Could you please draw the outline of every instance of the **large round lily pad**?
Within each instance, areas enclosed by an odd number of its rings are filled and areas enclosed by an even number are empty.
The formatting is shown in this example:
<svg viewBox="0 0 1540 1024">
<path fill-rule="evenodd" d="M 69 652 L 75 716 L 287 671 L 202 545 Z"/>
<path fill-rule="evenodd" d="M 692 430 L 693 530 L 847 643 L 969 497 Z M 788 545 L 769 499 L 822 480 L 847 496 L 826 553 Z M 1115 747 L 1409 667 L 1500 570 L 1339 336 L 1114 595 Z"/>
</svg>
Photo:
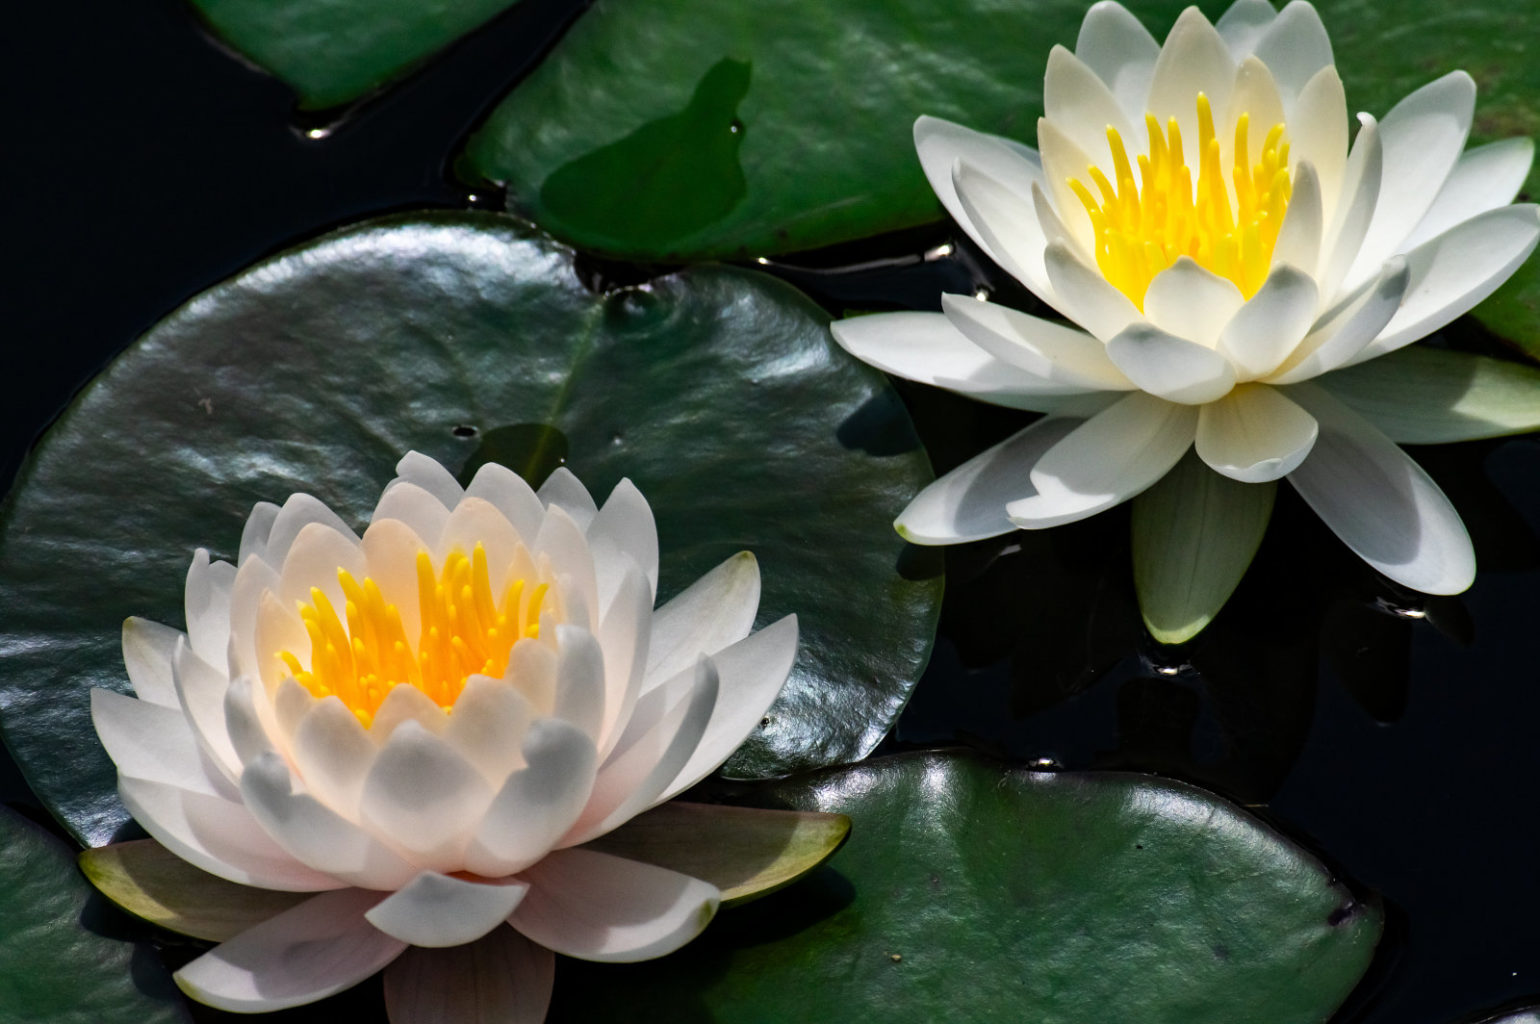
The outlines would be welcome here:
<svg viewBox="0 0 1540 1024">
<path fill-rule="evenodd" d="M 196 298 L 137 342 L 88 387 L 32 453 L 0 517 L 0 603 L 6 610 L 6 642 L 0 649 L 0 722 L 7 743 L 38 794 L 84 842 L 99 846 L 124 821 L 111 766 L 91 730 L 87 694 L 91 686 L 125 687 L 118 626 L 131 613 L 180 625 L 185 567 L 197 545 L 232 559 L 251 504 L 306 489 L 361 527 L 402 452 L 419 449 L 453 468 L 491 455 L 525 472 L 549 470 L 556 452 L 601 499 L 625 475 L 635 481 L 655 509 L 662 551 L 662 601 L 739 549 L 756 552 L 764 581 L 761 624 L 795 611 L 803 624 L 799 659 L 781 699 L 729 768 L 738 775 L 761 776 L 860 759 L 876 745 L 902 707 L 929 655 L 941 587 L 939 576 L 905 579 L 891 519 L 931 475 L 905 414 L 881 375 L 845 356 L 828 337 L 825 316 L 791 288 L 756 273 L 711 267 L 602 296 L 584 289 L 573 272 L 571 254 L 503 217 L 434 215 L 382 221 L 341 232 L 270 260 Z"/>
<path fill-rule="evenodd" d="M 951 752 L 886 758 L 755 789 L 739 796 L 804 809 L 837 810 L 852 818 L 851 838 L 829 864 L 777 898 L 720 915 L 702 939 L 665 959 L 632 967 L 561 961 L 550 1020 L 760 1024 L 818 1021 L 967 1021 L 971 1024 L 1078 1024 L 1113 1021 L 1147 1024 L 1302 1024 L 1325 1021 L 1366 970 L 1381 931 L 1380 912 L 1358 900 L 1313 857 L 1232 804 L 1188 785 L 1140 775 L 1031 773 Z"/>
<path fill-rule="evenodd" d="M 12 810 L 0 808 L 0 924 L 0 1024 L 175 1024 L 189 1020 L 169 975 L 146 945 L 139 947 L 102 934 L 104 904 L 76 869 L 74 855 L 65 845 Z"/>
</svg>

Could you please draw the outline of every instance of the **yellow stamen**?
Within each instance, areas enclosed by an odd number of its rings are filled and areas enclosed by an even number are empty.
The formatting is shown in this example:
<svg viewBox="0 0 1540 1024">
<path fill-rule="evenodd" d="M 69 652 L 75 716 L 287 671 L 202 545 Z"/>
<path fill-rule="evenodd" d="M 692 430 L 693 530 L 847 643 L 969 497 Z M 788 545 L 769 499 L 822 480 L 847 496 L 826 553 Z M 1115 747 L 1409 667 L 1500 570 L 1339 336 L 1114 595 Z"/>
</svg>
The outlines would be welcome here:
<svg viewBox="0 0 1540 1024">
<path fill-rule="evenodd" d="M 1198 132 L 1196 188 L 1184 156 L 1181 130 L 1175 117 L 1169 119 L 1164 131 L 1153 115 L 1146 115 L 1147 151 L 1131 162 L 1123 139 L 1112 126 L 1106 130 L 1116 182 L 1094 165 L 1085 175 L 1100 197 L 1081 181 L 1071 179 L 1068 185 L 1090 215 L 1099 267 L 1106 278 L 1141 309 L 1150 281 L 1184 255 L 1235 285 L 1249 299 L 1265 281 L 1293 187 L 1288 168 L 1288 145 L 1281 122 L 1270 129 L 1254 164 L 1248 148 L 1249 116 L 1243 113 L 1236 122 L 1229 178 L 1234 188 L 1233 199 L 1224 171 L 1224 161 L 1208 98 L 1200 92 L 1196 101 Z"/>
<path fill-rule="evenodd" d="M 416 586 L 421 625 L 415 648 L 408 641 L 397 605 L 388 603 L 378 584 L 368 576 L 360 582 L 342 568 L 337 573 L 345 601 L 341 617 L 323 591 L 312 587 L 309 602 L 298 602 L 298 610 L 311 644 L 309 666 L 291 650 L 276 652 L 286 672 L 318 698 L 336 694 L 367 729 L 390 691 L 397 685 L 412 685 L 448 711 L 473 673 L 498 677 L 505 673 L 512 645 L 520 638 L 540 636 L 540 613 L 548 584 L 527 588 L 525 579 L 514 579 L 505 589 L 500 602 L 494 596 L 485 549 L 478 543 L 469 558 L 459 550 L 451 552 L 437 573 L 427 552 L 419 552 L 416 561 Z"/>
</svg>

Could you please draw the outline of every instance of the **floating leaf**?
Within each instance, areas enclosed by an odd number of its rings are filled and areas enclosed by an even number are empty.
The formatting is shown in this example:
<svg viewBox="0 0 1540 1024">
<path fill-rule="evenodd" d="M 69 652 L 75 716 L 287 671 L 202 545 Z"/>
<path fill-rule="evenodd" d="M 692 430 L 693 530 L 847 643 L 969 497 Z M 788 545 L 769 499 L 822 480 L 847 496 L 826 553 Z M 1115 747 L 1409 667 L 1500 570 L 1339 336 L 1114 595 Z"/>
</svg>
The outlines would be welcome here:
<svg viewBox="0 0 1540 1024">
<path fill-rule="evenodd" d="M 757 802 L 849 814 L 852 838 L 828 865 L 779 897 L 719 916 L 702 939 L 667 958 L 636 967 L 561 961 L 551 1021 L 842 1021 L 902 1019 L 1082 1024 L 1087 1021 L 1138 1021 L 1142 1024 L 1304 1024 L 1326 1020 L 1367 968 L 1382 925 L 1379 912 L 1355 900 L 1321 863 L 1235 806 L 1191 786 L 1140 775 L 1033 773 L 957 754 L 927 753 L 880 759 L 738 793 Z"/>
<path fill-rule="evenodd" d="M 100 934 L 99 912 L 91 905 L 92 889 L 76 870 L 73 856 L 65 845 L 8 808 L 0 808 L 0 942 L 0 1024 L 170 1024 L 187 1021 L 176 987 L 149 949 Z"/>
<path fill-rule="evenodd" d="M 759 274 L 707 268 L 603 296 L 584 290 L 571 270 L 571 255 L 500 216 L 440 215 L 376 222 L 321 239 L 265 263 L 191 301 L 133 346 L 88 387 L 34 450 L 0 518 L 0 599 L 7 610 L 7 642 L 0 650 L 0 727 L 39 796 L 89 845 L 104 844 L 124 821 L 111 764 L 94 740 L 86 694 L 93 685 L 125 689 L 118 626 L 131 613 L 180 625 L 183 578 L 195 546 L 232 559 L 250 505 L 307 489 L 353 523 L 365 522 L 400 453 L 416 448 L 453 467 L 492 454 L 519 469 L 546 468 L 564 444 L 574 470 L 601 496 L 628 475 L 653 505 L 660 533 L 663 601 L 741 548 L 755 552 L 763 574 L 760 624 L 799 612 L 803 639 L 793 676 L 763 725 L 728 765 L 737 775 L 770 775 L 863 758 L 885 734 L 930 654 L 941 584 L 938 576 L 914 579 L 889 523 L 930 476 L 927 460 L 882 376 L 845 356 L 828 337 L 825 316 L 791 288 Z"/>
</svg>

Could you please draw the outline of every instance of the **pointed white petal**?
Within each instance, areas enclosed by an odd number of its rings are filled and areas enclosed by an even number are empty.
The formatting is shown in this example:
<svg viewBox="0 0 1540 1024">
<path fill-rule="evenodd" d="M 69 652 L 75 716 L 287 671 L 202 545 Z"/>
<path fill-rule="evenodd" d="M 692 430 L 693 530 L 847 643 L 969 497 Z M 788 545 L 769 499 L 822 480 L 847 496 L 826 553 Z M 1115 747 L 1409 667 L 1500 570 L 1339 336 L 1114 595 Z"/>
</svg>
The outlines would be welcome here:
<svg viewBox="0 0 1540 1024">
<path fill-rule="evenodd" d="M 1527 179 L 1533 160 L 1535 143 L 1529 138 L 1512 138 L 1470 149 L 1463 153 L 1423 219 L 1399 247 L 1401 252 L 1408 252 L 1453 227 L 1478 215 L 1513 201 Z"/>
<path fill-rule="evenodd" d="M 414 484 L 433 495 L 448 509 L 453 509 L 465 494 L 453 475 L 433 458 L 416 451 L 409 451 L 398 462 L 395 468 L 398 479 Z"/>
<path fill-rule="evenodd" d="M 263 501 L 255 504 L 243 527 L 242 535 L 235 564 L 239 566 L 244 564 L 252 554 L 265 559 L 268 541 L 280 510 L 279 506 L 270 502 Z"/>
<path fill-rule="evenodd" d="M 1320 424 L 1320 435 L 1311 456 L 1287 478 L 1339 539 L 1379 572 L 1410 588 L 1432 594 L 1455 594 L 1467 589 L 1475 577 L 1475 560 L 1469 537 L 1455 509 L 1430 477 L 1388 438 L 1317 386 L 1304 384 L 1291 388 L 1288 394 L 1308 410 Z"/>
<path fill-rule="evenodd" d="M 178 640 L 186 637 L 182 632 L 149 620 L 137 617 L 128 617 L 122 625 L 122 651 L 128 677 L 136 695 L 142 700 L 170 708 L 179 707 L 173 678 L 172 661 Z"/>
<path fill-rule="evenodd" d="M 1276 480 L 1293 471 L 1308 456 L 1317 438 L 1317 424 L 1312 417 L 1278 390 L 1263 384 L 1242 384 L 1224 398 L 1201 408 L 1195 442 L 1197 455 L 1215 471 L 1243 483 L 1262 483 Z"/>
<path fill-rule="evenodd" d="M 559 719 L 541 719 L 531 727 L 521 748 L 526 765 L 509 776 L 494 798 L 466 851 L 465 868 L 490 878 L 519 872 L 545 855 L 573 825 L 587 803 L 597 774 L 598 756 L 591 738 L 583 731 Z"/>
<path fill-rule="evenodd" d="M 262 557 L 264 561 L 275 569 L 279 568 L 287 556 L 290 547 L 301 530 L 310 523 L 320 523 L 355 541 L 357 537 L 335 512 L 318 499 L 308 494 L 296 493 L 288 498 L 275 517 L 269 532 Z"/>
<path fill-rule="evenodd" d="M 225 697 L 230 683 L 225 673 L 208 664 L 183 640 L 179 642 L 173 661 L 174 681 L 181 710 L 196 736 L 205 758 L 232 784 L 238 777 L 241 761 L 230 740 L 225 721 Z"/>
<path fill-rule="evenodd" d="M 361 547 L 367 566 L 367 574 L 380 588 L 385 600 L 397 607 L 405 635 L 413 641 L 420 635 L 421 627 L 418 593 L 417 558 L 419 552 L 430 551 L 428 543 L 407 524 L 395 519 L 382 519 L 371 522 L 364 534 Z"/>
<path fill-rule="evenodd" d="M 953 325 L 973 342 L 997 358 L 1046 379 L 1089 390 L 1131 390 L 1134 386 L 1108 358 L 1104 344 L 1085 332 L 1034 317 L 1000 305 L 960 295 L 942 294 L 943 313 Z"/>
<path fill-rule="evenodd" d="M 1050 416 L 1040 420 L 947 473 L 922 490 L 902 512 L 895 523 L 896 531 L 910 543 L 926 545 L 952 544 L 1001 535 L 1019 529 L 1006 515 L 1006 505 L 1036 493 L 1028 474 L 1041 455 L 1084 421 L 1080 418 Z"/>
<path fill-rule="evenodd" d="M 314 1002 L 360 983 L 399 956 L 406 944 L 375 929 L 364 920 L 363 913 L 382 898 L 382 894 L 358 888 L 323 894 L 241 933 L 181 968 L 173 975 L 180 988 L 199 1003 L 234 1012 L 249 1013 L 267 1012 Z"/>
<path fill-rule="evenodd" d="M 1335 63 L 1329 37 L 1316 9 L 1307 0 L 1294 0 L 1282 10 L 1257 43 L 1254 52 L 1272 71 L 1286 100 L 1298 94 L 1309 80 L 1321 70 Z"/>
<path fill-rule="evenodd" d="M 1266 30 L 1277 17 L 1277 12 L 1267 0 L 1236 0 L 1215 23 L 1215 28 L 1226 42 L 1234 59 L 1240 61 L 1252 53 Z"/>
<path fill-rule="evenodd" d="M 1118 504 L 1149 487 L 1179 460 L 1194 440 L 1198 412 L 1195 407 L 1168 402 L 1140 391 L 1122 398 L 1074 430 L 1039 459 L 1029 476 L 1038 493 L 1007 505 L 1009 519 L 1025 529 L 1045 528 L 1082 519 Z"/>
<path fill-rule="evenodd" d="M 1047 271 L 1060 301 L 1059 308 L 1068 318 L 1082 327 L 1095 337 L 1104 341 L 1114 337 L 1130 324 L 1143 322 L 1143 316 L 1125 295 L 1107 281 L 1100 272 L 1087 266 L 1062 241 L 1049 244 L 1045 257 Z"/>
<path fill-rule="evenodd" d="M 557 650 L 555 715 L 581 729 L 597 742 L 604 724 L 607 689 L 604 654 L 597 640 L 585 629 L 560 624 L 556 633 Z"/>
<path fill-rule="evenodd" d="M 1311 330 L 1277 371 L 1267 376 L 1269 384 L 1290 384 L 1309 379 L 1350 362 L 1381 333 L 1401 305 L 1410 283 L 1410 275 L 1405 258 L 1395 257 L 1387 261 L 1378 280 L 1369 282 L 1318 319 Z"/>
<path fill-rule="evenodd" d="M 471 676 L 455 703 L 442 736 L 457 752 L 478 769 L 492 787 L 501 787 L 509 773 L 520 765 L 519 749 L 536 714 L 530 702 L 520 691 L 505 681 L 482 675 Z"/>
<path fill-rule="evenodd" d="M 1324 213 L 1318 177 L 1312 164 L 1303 161 L 1296 167 L 1291 196 L 1273 253 L 1273 266 L 1288 265 L 1311 277 L 1313 282 L 1320 260 Z"/>
<path fill-rule="evenodd" d="M 1216 400 L 1229 392 L 1236 382 L 1235 369 L 1226 357 L 1208 347 L 1165 332 L 1147 324 L 1134 324 L 1106 343 L 1108 357 L 1142 390 L 1169 402 L 1195 405 Z"/>
<path fill-rule="evenodd" d="M 509 570 L 515 560 L 515 553 L 523 544 L 523 539 L 503 514 L 492 504 L 484 499 L 467 496 L 451 512 L 439 540 L 432 553 L 435 567 L 442 567 L 450 554 L 456 551 L 471 559 L 478 544 L 482 547 L 487 561 L 489 582 L 494 595 L 500 595 L 510 583 Z"/>
<path fill-rule="evenodd" d="M 607 754 L 623 728 L 642 689 L 645 680 L 653 625 L 653 584 L 625 556 L 616 556 L 632 566 L 621 578 L 616 595 L 609 605 L 597 635 L 602 654 L 605 688 L 603 721 L 598 736 L 601 756 Z"/>
<path fill-rule="evenodd" d="M 248 676 L 239 676 L 232 680 L 225 694 L 224 714 L 227 733 L 240 761 L 244 764 L 274 748 L 273 736 L 277 731 L 271 706 L 266 695 L 255 680 Z"/>
<path fill-rule="evenodd" d="M 1144 313 L 1149 322 L 1163 332 L 1213 350 L 1222 330 L 1246 301 L 1234 283 L 1209 271 L 1187 256 L 1182 256 L 1171 266 L 1157 274 L 1151 281 L 1144 298 Z"/>
<path fill-rule="evenodd" d="M 309 791 L 338 812 L 348 816 L 356 815 L 364 781 L 379 749 L 357 718 L 336 696 L 332 695 L 315 702 L 295 727 L 291 751 L 296 771 Z"/>
<path fill-rule="evenodd" d="M 428 732 L 436 735 L 444 732 L 448 727 L 448 716 L 440 705 L 421 690 L 409 684 L 399 684 L 392 688 L 373 716 L 369 732 L 374 744 L 384 745 L 399 727 L 408 722 L 413 722 Z"/>
<path fill-rule="evenodd" d="M 165 707 L 95 687 L 91 692 L 91 714 L 97 734 L 121 775 L 180 786 L 211 794 L 219 793 L 205 768 L 196 737 L 180 710 Z"/>
<path fill-rule="evenodd" d="M 395 730 L 375 761 L 363 788 L 360 811 L 363 822 L 395 847 L 406 852 L 417 866 L 442 870 L 459 869 L 466 840 L 481 819 L 494 793 L 476 769 L 444 741 L 413 722 L 404 722 Z"/>
<path fill-rule="evenodd" d="M 546 508 L 559 507 L 571 517 L 582 530 L 586 529 L 597 513 L 597 506 L 589 491 L 573 473 L 565 467 L 557 467 L 538 490 L 537 496 Z"/>
<path fill-rule="evenodd" d="M 1059 123 L 1047 118 L 1039 118 L 1037 139 L 1043 164 L 1045 183 L 1042 188 L 1053 200 L 1053 207 L 1079 253 L 1088 253 L 1093 250 L 1095 237 L 1088 211 L 1072 189 L 1071 179 L 1087 184 L 1091 183 L 1090 168 L 1101 165 L 1075 142 Z M 1067 314 L 1058 301 L 1054 306 Z M 1049 278 L 1051 285 L 1054 279 L 1050 273 Z"/>
<path fill-rule="evenodd" d="M 1524 364 L 1414 344 L 1363 365 L 1321 377 L 1315 382 L 1399 444 L 1432 444 L 1503 436 L 1540 429 L 1540 369 Z"/>
<path fill-rule="evenodd" d="M 1108 86 L 1092 69 L 1063 46 L 1056 45 L 1050 50 L 1044 78 L 1043 98 L 1044 114 L 1105 171 L 1112 169 L 1112 156 L 1107 137 L 1108 130 L 1114 130 L 1127 142 L 1133 142 L 1139 137 L 1134 130 L 1135 122 L 1126 113 Z"/>
<path fill-rule="evenodd" d="M 1344 170 L 1340 201 L 1336 204 L 1332 223 L 1323 237 L 1321 272 L 1317 278 L 1323 302 L 1331 305 L 1343 294 L 1346 275 L 1357 256 L 1377 206 L 1382 175 L 1383 156 L 1377 123 L 1369 114 L 1359 114 L 1361 127 L 1355 140 Z"/>
<path fill-rule="evenodd" d="M 967 216 L 971 234 L 1001 267 L 1047 301 L 1053 302 L 1053 294 L 1043 267 L 1043 256 L 1048 240 L 1045 226 L 1040 219 L 1032 197 L 1040 189 L 1034 182 L 1033 191 L 1017 192 L 992 178 L 964 159 L 958 159 L 952 170 L 953 188 L 959 204 Z M 1067 231 L 1057 219 L 1055 226 Z"/>
<path fill-rule="evenodd" d="M 593 554 L 598 580 L 599 609 L 603 614 L 614 598 L 629 560 L 642 569 L 653 595 L 656 591 L 659 559 L 656 523 L 649 505 L 637 487 L 628 479 L 622 479 L 616 486 L 587 529 L 586 536 Z"/>
<path fill-rule="evenodd" d="M 518 474 L 500 464 L 489 462 L 480 467 L 465 492 L 467 496 L 480 498 L 493 504 L 508 520 L 526 545 L 532 543 L 544 513 L 543 506 L 533 490 Z"/>
<path fill-rule="evenodd" d="M 1235 144 L 1233 130 L 1226 130 L 1224 126 L 1235 125 L 1242 114 L 1248 117 L 1247 152 L 1253 161 L 1264 151 L 1266 138 L 1273 126 L 1287 121 L 1276 81 L 1268 67 L 1255 56 L 1241 58 L 1227 112 L 1216 110 L 1216 137 L 1220 144 L 1224 166 L 1233 166 Z"/>
<path fill-rule="evenodd" d="M 652 688 L 695 664 L 700 656 L 713 654 L 748 635 L 757 612 L 761 588 L 759 569 L 754 554 L 744 551 L 726 559 L 658 609 L 652 617 L 644 690 Z"/>
<path fill-rule="evenodd" d="M 312 603 L 312 588 L 323 592 L 341 619 L 346 599 L 339 580 L 339 569 L 344 570 L 361 582 L 367 572 L 367 563 L 358 541 L 344 536 L 324 525 L 310 523 L 299 532 L 282 563 L 278 588 L 274 594 L 287 610 L 299 603 Z"/>
<path fill-rule="evenodd" d="M 384 987 L 387 1015 L 391 1024 L 544 1024 L 554 983 L 554 955 L 510 927 L 498 928 L 464 948 L 441 950 L 411 947 L 384 970 Z"/>
<path fill-rule="evenodd" d="M 1162 125 L 1175 116 L 1180 126 L 1186 163 L 1189 167 L 1199 167 L 1196 96 L 1204 92 L 1215 111 L 1226 111 L 1236 74 L 1236 65 L 1224 40 L 1196 7 L 1188 7 L 1181 13 L 1163 44 L 1150 87 L 1148 110 Z"/>
<path fill-rule="evenodd" d="M 1285 105 L 1290 142 L 1290 157 L 1296 176 L 1303 165 L 1310 164 L 1318 175 L 1325 223 L 1331 224 L 1344 198 L 1341 194 L 1348 153 L 1349 124 L 1345 93 L 1340 77 L 1334 67 L 1323 67 L 1308 81 L 1290 107 L 1286 96 Z"/>
<path fill-rule="evenodd" d="M 1305 337 L 1316 317 L 1318 294 L 1314 280 L 1307 274 L 1285 264 L 1275 263 L 1273 270 L 1261 288 L 1239 311 L 1224 328 L 1219 339 L 1218 350 L 1233 363 L 1240 379 L 1254 379 L 1271 373 L 1290 355 Z"/>
<path fill-rule="evenodd" d="M 588 629 L 596 628 L 597 623 L 590 615 L 596 618 L 599 608 L 596 577 L 592 555 L 583 532 L 583 525 L 574 519 L 562 505 L 554 504 L 549 507 L 531 552 L 538 564 L 542 556 L 549 557 L 555 576 L 570 578 L 570 585 L 562 588 L 561 598 L 568 615 L 568 621 Z M 574 597 L 588 613 L 581 622 L 573 614 L 571 603 Z"/>
<path fill-rule="evenodd" d="M 1095 72 L 1111 89 L 1129 118 L 1136 122 L 1142 120 L 1160 46 L 1138 19 L 1120 4 L 1109 0 L 1100 0 L 1091 6 L 1082 22 L 1075 48 L 1076 56 Z"/>
<path fill-rule="evenodd" d="M 524 873 L 532 888 L 509 919 L 513 927 L 537 943 L 564 955 L 600 962 L 631 962 L 653 958 L 673 951 L 697 936 L 713 917 L 720 903 L 720 892 L 708 883 L 662 868 L 588 850 L 563 850 L 552 854 Z"/>
<path fill-rule="evenodd" d="M 476 882 L 435 872 L 422 872 L 365 913 L 365 919 L 381 931 L 413 946 L 435 948 L 458 946 L 475 941 L 505 922 L 530 889 L 528 883 L 510 879 Z"/>
<path fill-rule="evenodd" d="M 210 561 L 207 549 L 198 548 L 187 573 L 184 604 L 189 641 L 199 657 L 212 664 L 220 664 L 226 657 L 229 640 L 231 593 L 236 573 L 235 567 L 223 561 Z"/>
</svg>

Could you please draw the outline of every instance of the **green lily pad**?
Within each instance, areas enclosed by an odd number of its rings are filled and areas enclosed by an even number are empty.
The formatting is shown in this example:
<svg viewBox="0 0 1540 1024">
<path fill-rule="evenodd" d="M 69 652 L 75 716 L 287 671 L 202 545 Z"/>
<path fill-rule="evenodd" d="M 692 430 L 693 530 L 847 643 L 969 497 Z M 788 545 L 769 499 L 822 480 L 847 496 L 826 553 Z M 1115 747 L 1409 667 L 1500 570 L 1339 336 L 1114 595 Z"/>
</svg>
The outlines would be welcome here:
<svg viewBox="0 0 1540 1024">
<path fill-rule="evenodd" d="M 904 1020 L 1076 1024 L 1092 1021 L 1137 1021 L 1141 1024 L 1302 1024 L 1327 1020 L 1367 968 L 1382 928 L 1380 911 L 1360 902 L 1308 853 L 1233 805 L 1189 785 L 1131 774 L 1056 774 L 1014 770 L 967 755 L 931 752 L 881 759 L 739 793 L 753 802 L 844 813 L 852 819 L 851 840 L 828 864 L 782 896 L 720 915 L 701 939 L 667 958 L 634 967 L 561 961 L 550 1020 L 795 1022 L 893 1019 L 898 1006 Z"/>
<path fill-rule="evenodd" d="M 514 4 L 518 0 L 190 0 L 210 28 L 237 52 L 290 85 L 298 93 L 302 108 L 317 109 L 345 104 L 409 72 L 418 64 Z"/>
<path fill-rule="evenodd" d="M 99 934 L 98 913 L 89 903 L 94 892 L 76 870 L 74 857 L 64 844 L 8 808 L 0 808 L 0 924 L 0 1024 L 179 1024 L 188 1020 L 171 979 L 149 949 Z"/>
<path fill-rule="evenodd" d="M 889 523 L 932 474 L 904 412 L 882 377 L 833 346 L 823 314 L 792 288 L 753 272 L 709 267 L 601 296 L 584 289 L 572 269 L 572 254 L 502 216 L 447 214 L 379 221 L 335 234 L 268 261 L 191 301 L 131 347 L 86 389 L 32 453 L 0 517 L 0 604 L 7 609 L 6 642 L 0 649 L 0 728 L 37 794 L 87 845 L 102 845 L 124 821 L 111 764 L 94 739 L 86 694 L 92 686 L 127 687 L 119 649 L 119 623 L 132 613 L 179 626 L 186 564 L 197 545 L 232 559 L 251 504 L 307 489 L 354 525 L 365 523 L 400 454 L 417 448 L 453 469 L 489 453 L 518 467 L 542 466 L 565 444 L 568 465 L 601 498 L 625 475 L 636 482 L 656 512 L 662 553 L 661 601 L 742 548 L 756 553 L 763 577 L 760 623 L 798 612 L 803 640 L 791 680 L 762 725 L 728 765 L 735 775 L 759 777 L 860 759 L 886 734 L 929 656 L 942 585 L 938 574 L 913 571 Z"/>
</svg>

